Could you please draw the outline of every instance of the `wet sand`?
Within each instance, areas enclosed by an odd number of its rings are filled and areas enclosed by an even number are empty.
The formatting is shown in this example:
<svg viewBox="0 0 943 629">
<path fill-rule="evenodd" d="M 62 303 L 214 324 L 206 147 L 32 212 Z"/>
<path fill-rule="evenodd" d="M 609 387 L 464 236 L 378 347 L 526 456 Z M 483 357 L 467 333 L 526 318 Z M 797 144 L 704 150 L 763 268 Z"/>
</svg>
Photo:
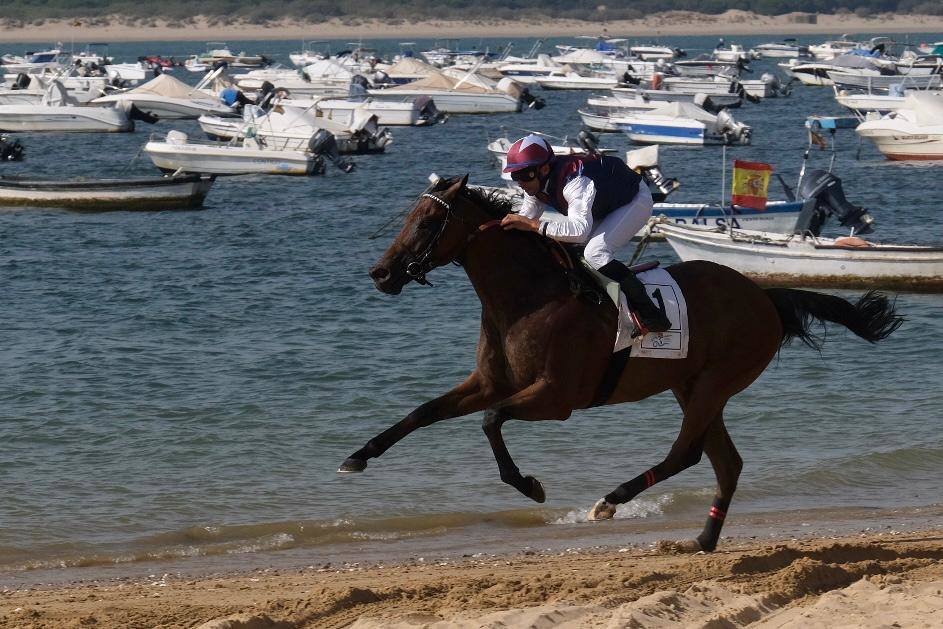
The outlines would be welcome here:
<svg viewBox="0 0 943 629">
<path fill-rule="evenodd" d="M 157 19 L 131 24 L 122 23 L 118 18 L 97 18 L 93 25 L 86 20 L 52 20 L 39 24 L 22 24 L 0 23 L 0 38 L 7 43 L 24 42 L 154 41 L 271 40 L 293 40 L 360 38 L 367 40 L 381 38 L 542 37 L 606 34 L 613 37 L 620 36 L 640 41 L 671 35 L 804 35 L 853 33 L 943 33 L 943 16 L 926 16 L 883 14 L 866 19 L 852 15 L 819 15 L 816 24 L 796 23 L 791 15 L 763 16 L 732 9 L 719 16 L 677 11 L 653 15 L 641 20 L 593 22 L 570 20 L 546 20 L 539 22 L 516 22 L 496 20 L 399 22 L 348 19 L 316 23 L 281 21 L 263 25 L 210 23 L 199 15 L 184 23 Z"/>
<path fill-rule="evenodd" d="M 378 627 L 681 627 L 794 627 L 863 626 L 938 627 L 943 604 L 943 529 L 903 533 L 891 530 L 840 537 L 813 537 L 789 540 L 725 539 L 717 553 L 677 554 L 665 543 L 642 547 L 582 549 L 491 555 L 480 553 L 444 561 L 418 557 L 396 564 L 322 564 L 293 569 L 258 569 L 193 578 L 177 574 L 74 583 L 0 592 L 0 627 L 39 628 L 199 627 L 203 629 Z"/>
</svg>

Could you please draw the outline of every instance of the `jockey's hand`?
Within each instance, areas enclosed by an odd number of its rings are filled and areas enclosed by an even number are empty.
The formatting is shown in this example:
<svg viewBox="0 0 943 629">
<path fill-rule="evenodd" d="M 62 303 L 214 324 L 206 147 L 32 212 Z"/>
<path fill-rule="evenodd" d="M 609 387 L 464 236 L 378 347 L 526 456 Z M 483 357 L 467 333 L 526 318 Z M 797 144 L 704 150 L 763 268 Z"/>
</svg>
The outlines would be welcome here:
<svg viewBox="0 0 943 629">
<path fill-rule="evenodd" d="M 514 229 L 525 231 L 539 231 L 540 223 L 537 219 L 533 219 L 516 214 L 508 214 L 501 220 L 501 225 L 505 230 Z"/>
</svg>

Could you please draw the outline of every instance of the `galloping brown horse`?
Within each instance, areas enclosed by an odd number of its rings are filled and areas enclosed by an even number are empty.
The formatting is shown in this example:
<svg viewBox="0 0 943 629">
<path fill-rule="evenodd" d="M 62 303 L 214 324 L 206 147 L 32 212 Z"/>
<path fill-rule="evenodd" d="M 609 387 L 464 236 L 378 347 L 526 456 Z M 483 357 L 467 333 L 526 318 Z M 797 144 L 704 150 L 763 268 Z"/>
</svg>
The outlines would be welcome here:
<svg viewBox="0 0 943 629">
<path fill-rule="evenodd" d="M 509 211 L 511 205 L 466 187 L 467 177 L 436 184 L 421 196 L 396 239 L 370 273 L 379 291 L 397 295 L 410 280 L 425 284 L 428 271 L 451 262 L 463 265 L 483 305 L 476 368 L 464 382 L 445 394 L 422 405 L 350 456 L 338 471 L 357 473 L 412 431 L 446 419 L 485 410 L 483 429 L 493 450 L 502 480 L 539 503 L 546 497 L 538 480 L 520 473 L 504 442 L 500 428 L 506 420 L 566 420 L 574 410 L 592 406 L 612 356 L 618 312 L 610 301 L 592 301 L 575 294 L 567 274 L 538 234 L 503 230 L 495 223 Z M 853 304 L 839 297 L 794 289 L 763 289 L 731 268 L 704 261 L 675 264 L 667 269 L 684 292 L 689 309 L 690 339 L 688 356 L 682 360 L 630 359 L 605 404 L 637 401 L 669 389 L 675 394 L 684 414 L 680 433 L 664 460 L 612 491 L 594 506 L 591 519 L 612 518 L 617 504 L 628 502 L 649 487 L 694 465 L 707 453 L 718 480 L 716 495 L 704 530 L 688 548 L 714 550 L 742 468 L 742 461 L 724 425 L 723 413 L 727 400 L 753 383 L 783 344 L 796 337 L 816 349 L 821 341 L 809 331 L 813 320 L 839 323 L 871 343 L 889 336 L 902 322 L 886 298 L 872 291 Z"/>
</svg>

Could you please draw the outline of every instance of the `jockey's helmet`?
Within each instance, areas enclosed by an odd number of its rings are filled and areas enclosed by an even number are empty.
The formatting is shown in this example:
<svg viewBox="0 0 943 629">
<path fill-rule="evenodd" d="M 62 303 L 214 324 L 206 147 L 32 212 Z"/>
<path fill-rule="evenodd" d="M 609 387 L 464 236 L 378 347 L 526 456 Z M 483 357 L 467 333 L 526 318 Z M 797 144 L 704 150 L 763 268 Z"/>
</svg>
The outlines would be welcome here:
<svg viewBox="0 0 943 629">
<path fill-rule="evenodd" d="M 511 173 L 528 168 L 538 167 L 549 161 L 554 156 L 551 146 L 544 138 L 536 134 L 531 134 L 516 141 L 507 152 L 507 163 L 502 172 Z"/>
</svg>

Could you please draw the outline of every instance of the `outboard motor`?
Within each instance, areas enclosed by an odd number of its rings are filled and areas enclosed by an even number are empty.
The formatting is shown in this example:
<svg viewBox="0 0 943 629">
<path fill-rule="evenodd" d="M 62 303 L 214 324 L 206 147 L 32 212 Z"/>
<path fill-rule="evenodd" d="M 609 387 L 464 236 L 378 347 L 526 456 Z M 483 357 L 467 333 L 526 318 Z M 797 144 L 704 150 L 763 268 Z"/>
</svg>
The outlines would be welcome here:
<svg viewBox="0 0 943 629">
<path fill-rule="evenodd" d="M 137 120 L 151 124 L 158 122 L 159 118 L 158 116 L 142 110 L 132 103 L 126 110 L 130 120 Z"/>
<path fill-rule="evenodd" d="M 698 93 L 694 95 L 693 100 L 694 104 L 715 115 L 720 113 L 725 107 L 718 105 L 707 95 L 703 93 Z"/>
<path fill-rule="evenodd" d="M 799 189 L 799 198 L 814 199 L 815 203 L 803 208 L 796 225 L 795 234 L 811 233 L 816 236 L 820 235 L 822 228 L 829 216 L 835 216 L 843 226 L 852 228 L 852 234 L 867 234 L 872 232 L 874 220 L 864 207 L 852 204 L 846 199 L 840 178 L 828 172 L 820 170 L 813 170 L 805 174 Z"/>
<path fill-rule="evenodd" d="M 269 111 L 276 96 L 276 90 L 274 84 L 268 81 L 264 81 L 261 85 L 256 100 L 256 105 L 261 109 L 265 111 Z"/>
<path fill-rule="evenodd" d="M 0 135 L 0 161 L 22 161 L 24 154 L 24 148 L 18 140 L 11 140 L 6 137 L 8 136 Z"/>
<path fill-rule="evenodd" d="M 718 126 L 724 136 L 726 144 L 741 144 L 746 145 L 750 144 L 751 140 L 752 129 L 748 126 L 742 123 L 735 121 L 729 112 L 725 108 L 717 113 L 717 118 Z"/>
<path fill-rule="evenodd" d="M 635 76 L 631 72 L 627 71 L 623 73 L 621 81 L 622 83 L 639 86 L 641 82 L 641 79 Z"/>
<path fill-rule="evenodd" d="M 15 80 L 11 86 L 11 89 L 16 90 L 20 90 L 27 89 L 31 82 L 31 77 L 24 73 L 18 73 Z"/>
<path fill-rule="evenodd" d="M 336 139 L 330 132 L 325 129 L 319 129 L 310 139 L 308 145 L 308 149 L 315 155 L 319 157 L 325 157 L 333 163 L 345 173 L 350 173 L 354 168 L 354 163 L 348 160 L 341 159 L 337 145 Z"/>
<path fill-rule="evenodd" d="M 447 120 L 447 116 L 437 108 L 432 98 L 428 96 L 417 97 L 415 102 L 419 110 L 419 118 L 422 122 L 422 124 L 427 125 L 439 123 L 443 123 Z"/>
<path fill-rule="evenodd" d="M 598 152 L 599 141 L 597 136 L 588 130 L 584 129 L 577 134 L 577 141 L 580 147 L 582 147 L 588 154 L 597 154 Z"/>
<path fill-rule="evenodd" d="M 348 100 L 362 101 L 366 100 L 368 96 L 368 90 L 369 84 L 366 78 L 361 75 L 356 75 L 351 78 L 348 95 Z"/>
<path fill-rule="evenodd" d="M 524 87 L 521 92 L 521 101 L 529 108 L 533 108 L 536 110 L 542 109 L 545 105 L 543 98 L 535 96 L 531 94 L 528 87 Z"/>
</svg>

